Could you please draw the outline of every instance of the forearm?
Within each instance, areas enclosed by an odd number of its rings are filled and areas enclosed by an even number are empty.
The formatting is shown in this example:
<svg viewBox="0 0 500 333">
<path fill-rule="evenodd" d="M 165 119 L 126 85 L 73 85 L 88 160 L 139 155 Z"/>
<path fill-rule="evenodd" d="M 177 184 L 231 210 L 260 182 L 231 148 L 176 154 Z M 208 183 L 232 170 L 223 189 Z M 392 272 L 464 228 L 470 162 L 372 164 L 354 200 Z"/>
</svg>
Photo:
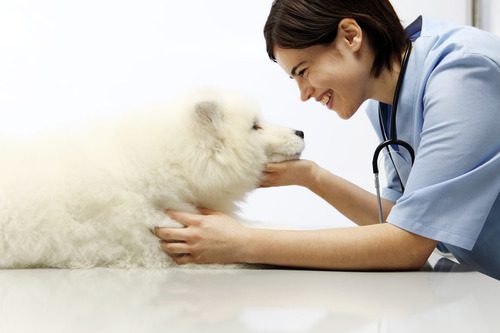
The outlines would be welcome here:
<svg viewBox="0 0 500 333">
<path fill-rule="evenodd" d="M 424 264 L 435 246 L 435 241 L 412 234 L 389 224 L 323 230 L 291 231 L 255 229 L 251 231 L 250 241 L 242 261 L 246 262 L 310 268 L 342 270 L 407 270 L 418 269 Z"/>
<path fill-rule="evenodd" d="M 375 195 L 348 181 L 331 173 L 328 171 L 316 165 L 311 168 L 311 175 L 306 186 L 312 191 L 338 210 L 341 213 L 358 225 L 366 225 L 373 224 L 378 222 L 378 212 L 377 199 Z M 384 222 L 393 205 L 392 202 L 382 199 L 383 214 Z"/>
</svg>

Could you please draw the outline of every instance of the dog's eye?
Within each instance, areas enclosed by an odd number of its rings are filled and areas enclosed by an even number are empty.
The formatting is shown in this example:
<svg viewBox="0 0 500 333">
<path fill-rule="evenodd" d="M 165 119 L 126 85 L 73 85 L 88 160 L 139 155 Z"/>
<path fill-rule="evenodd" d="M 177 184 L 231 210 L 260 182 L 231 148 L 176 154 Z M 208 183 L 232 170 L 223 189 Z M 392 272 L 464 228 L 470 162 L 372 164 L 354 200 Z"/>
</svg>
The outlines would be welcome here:
<svg viewBox="0 0 500 333">
<path fill-rule="evenodd" d="M 263 128 L 257 124 L 259 123 L 255 122 L 252 128 L 254 130 L 258 130 Z"/>
</svg>

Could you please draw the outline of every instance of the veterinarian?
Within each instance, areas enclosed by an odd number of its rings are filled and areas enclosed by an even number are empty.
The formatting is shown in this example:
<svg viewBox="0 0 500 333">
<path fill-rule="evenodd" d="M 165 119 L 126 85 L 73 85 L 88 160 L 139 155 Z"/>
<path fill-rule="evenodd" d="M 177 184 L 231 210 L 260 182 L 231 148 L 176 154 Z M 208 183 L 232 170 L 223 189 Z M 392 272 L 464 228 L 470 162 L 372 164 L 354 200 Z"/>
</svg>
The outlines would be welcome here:
<svg viewBox="0 0 500 333">
<path fill-rule="evenodd" d="M 273 4 L 264 29 L 268 55 L 298 84 L 301 101 L 314 99 L 334 111 L 343 119 L 351 118 L 365 100 L 369 100 L 367 113 L 382 143 L 375 152 L 373 169 L 378 174 L 378 160 L 385 158 L 387 183 L 380 198 L 307 160 L 299 160 L 267 165 L 261 187 L 299 185 L 308 188 L 356 223 L 359 227 L 296 231 L 251 229 L 218 212 L 202 209 L 200 215 L 169 211 L 170 216 L 186 227 L 179 229 L 156 229 L 163 250 L 178 263 L 257 263 L 337 270 L 414 270 L 422 267 L 436 246 L 449 251 L 461 262 L 500 280 L 500 38 L 471 27 L 457 26 L 421 17 L 404 29 L 389 0 L 328 1 L 324 0 L 277 0 Z"/>
</svg>

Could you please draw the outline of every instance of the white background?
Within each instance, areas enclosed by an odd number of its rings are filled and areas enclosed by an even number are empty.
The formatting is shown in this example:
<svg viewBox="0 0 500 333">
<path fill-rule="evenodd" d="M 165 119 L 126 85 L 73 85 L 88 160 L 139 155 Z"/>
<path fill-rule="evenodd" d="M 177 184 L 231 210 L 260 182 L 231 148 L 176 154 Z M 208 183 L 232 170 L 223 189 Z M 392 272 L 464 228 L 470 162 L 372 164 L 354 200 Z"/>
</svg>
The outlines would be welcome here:
<svg viewBox="0 0 500 333">
<path fill-rule="evenodd" d="M 164 101 L 191 87 L 206 84 L 240 90 L 260 100 L 266 119 L 304 131 L 307 145 L 303 157 L 312 160 L 372 192 L 371 157 L 377 141 L 363 111 L 358 112 L 350 121 L 344 121 L 314 102 L 301 103 L 296 85 L 267 57 L 262 29 L 272 1 L 212 0 L 169 1 L 159 0 L 94 0 L 78 1 L 56 0 L 0 0 L 0 135 L 32 136 L 51 128 L 73 126 L 88 117 L 108 115 Z M 242 215 L 246 218 L 286 225 L 317 227 L 350 225 L 348 221 L 325 203 L 304 189 L 289 186 L 288 188 L 260 189 L 251 194 L 242 206 Z M 404 23 L 409 23 L 421 13 L 462 23 L 469 23 L 469 0 L 426 1 L 394 0 L 394 4 Z M 491 13 L 500 12 L 497 0 L 484 1 L 486 19 L 481 22 L 485 28 L 498 31 Z"/>
</svg>

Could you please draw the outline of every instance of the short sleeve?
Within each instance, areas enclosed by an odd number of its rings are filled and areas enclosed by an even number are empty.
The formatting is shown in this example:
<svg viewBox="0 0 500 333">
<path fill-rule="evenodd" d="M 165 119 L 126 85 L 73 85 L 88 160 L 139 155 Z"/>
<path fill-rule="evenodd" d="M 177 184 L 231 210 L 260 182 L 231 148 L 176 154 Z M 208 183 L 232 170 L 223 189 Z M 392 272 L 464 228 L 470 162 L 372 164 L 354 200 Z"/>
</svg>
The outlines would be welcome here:
<svg viewBox="0 0 500 333">
<path fill-rule="evenodd" d="M 500 186 L 500 69 L 495 62 L 485 56 L 457 51 L 447 55 L 436 66 L 428 78 L 423 97 L 423 126 L 414 164 L 407 181 L 405 192 L 397 201 L 386 221 L 404 229 L 442 242 L 471 250 L 499 193 Z"/>
</svg>

